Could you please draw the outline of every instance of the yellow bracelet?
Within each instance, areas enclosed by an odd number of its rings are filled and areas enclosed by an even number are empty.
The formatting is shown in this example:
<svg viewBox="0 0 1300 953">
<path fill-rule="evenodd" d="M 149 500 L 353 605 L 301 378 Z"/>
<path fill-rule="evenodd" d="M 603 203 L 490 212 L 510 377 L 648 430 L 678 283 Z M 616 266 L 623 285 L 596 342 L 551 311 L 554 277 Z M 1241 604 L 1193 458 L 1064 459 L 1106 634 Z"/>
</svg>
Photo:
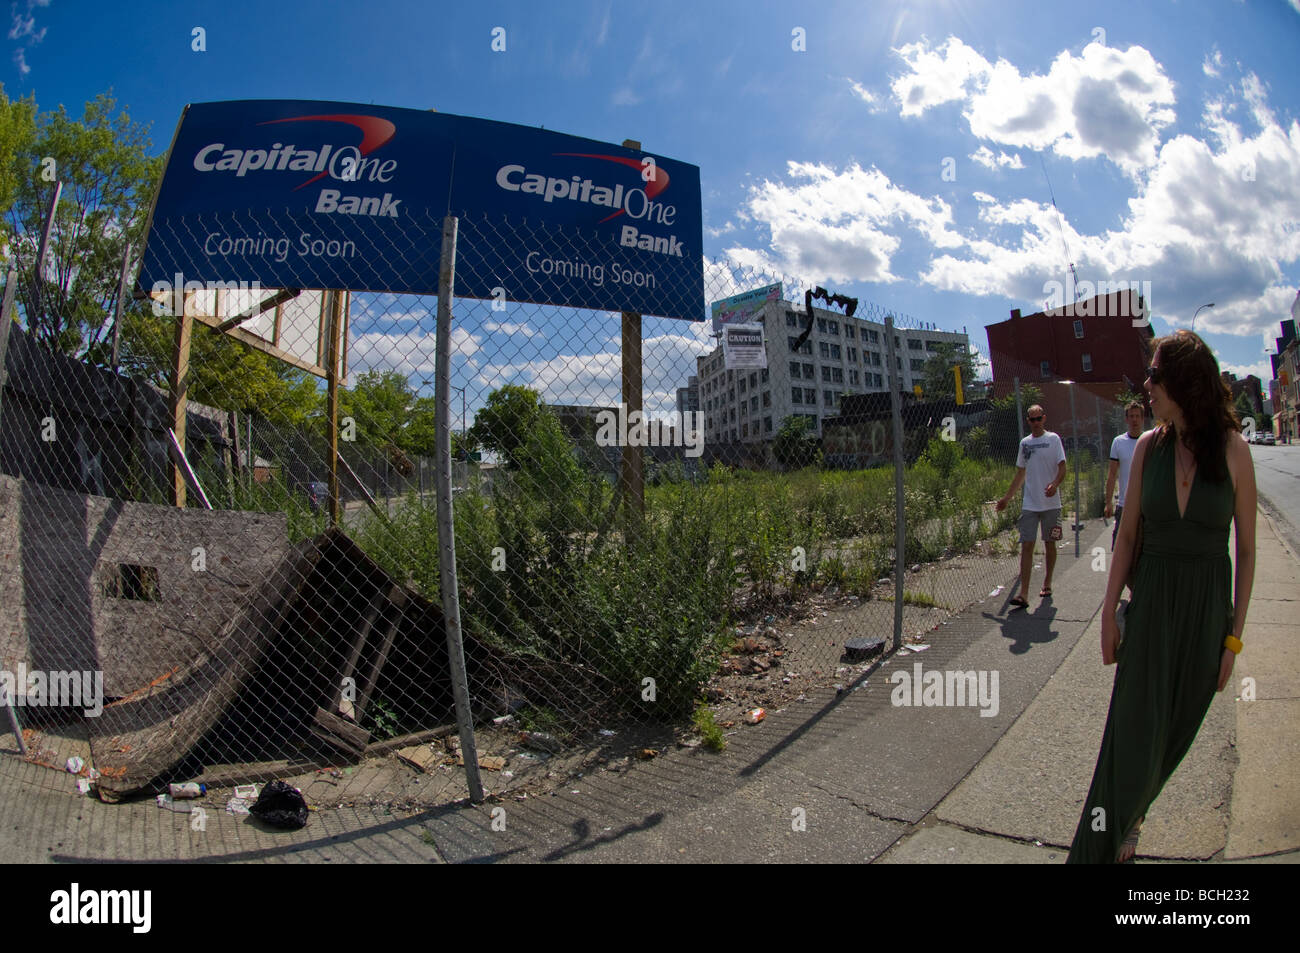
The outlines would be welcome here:
<svg viewBox="0 0 1300 953">
<path fill-rule="evenodd" d="M 1243 649 L 1243 643 L 1235 637 L 1230 635 L 1225 638 L 1224 646 L 1236 654 L 1240 654 Z"/>
</svg>

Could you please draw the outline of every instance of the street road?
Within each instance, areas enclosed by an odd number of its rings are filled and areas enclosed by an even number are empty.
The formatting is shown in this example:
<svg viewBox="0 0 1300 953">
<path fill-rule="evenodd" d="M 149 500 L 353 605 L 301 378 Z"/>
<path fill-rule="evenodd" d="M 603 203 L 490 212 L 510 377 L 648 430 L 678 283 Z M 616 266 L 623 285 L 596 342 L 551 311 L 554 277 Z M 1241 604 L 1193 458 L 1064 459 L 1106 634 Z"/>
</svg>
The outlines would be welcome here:
<svg viewBox="0 0 1300 953">
<path fill-rule="evenodd" d="M 1300 554 L 1300 445 L 1291 444 L 1284 446 L 1251 446 L 1255 467 L 1257 484 L 1261 505 L 1277 523 L 1280 531 L 1293 552 Z"/>
</svg>

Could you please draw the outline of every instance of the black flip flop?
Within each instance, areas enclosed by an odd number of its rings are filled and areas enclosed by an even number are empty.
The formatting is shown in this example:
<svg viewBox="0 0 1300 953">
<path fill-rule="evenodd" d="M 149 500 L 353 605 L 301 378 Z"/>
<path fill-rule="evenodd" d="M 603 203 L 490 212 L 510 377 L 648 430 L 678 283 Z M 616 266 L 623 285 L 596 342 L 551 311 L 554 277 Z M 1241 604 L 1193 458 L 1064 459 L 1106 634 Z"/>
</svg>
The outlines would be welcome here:
<svg viewBox="0 0 1300 953">
<path fill-rule="evenodd" d="M 1027 609 L 1029 605 L 1028 600 L 1018 596 L 1017 596 L 1010 599 L 1008 604 L 1017 609 Z"/>
</svg>

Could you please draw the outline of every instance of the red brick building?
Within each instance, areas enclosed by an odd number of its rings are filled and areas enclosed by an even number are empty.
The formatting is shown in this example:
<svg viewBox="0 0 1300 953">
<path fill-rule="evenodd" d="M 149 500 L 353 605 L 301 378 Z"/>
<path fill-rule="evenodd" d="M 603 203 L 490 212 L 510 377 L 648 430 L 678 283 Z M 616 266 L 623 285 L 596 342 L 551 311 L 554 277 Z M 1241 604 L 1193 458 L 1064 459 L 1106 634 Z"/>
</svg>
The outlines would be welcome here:
<svg viewBox="0 0 1300 953">
<path fill-rule="evenodd" d="M 993 396 L 1000 398 L 1014 391 L 1015 377 L 1042 390 L 1049 428 L 1073 444 L 1069 413 L 1069 387 L 1058 382 L 1064 380 L 1076 381 L 1075 398 L 1081 432 L 1086 442 L 1096 442 L 1094 395 L 1106 404 L 1124 390 L 1141 391 L 1149 362 L 1149 342 L 1155 338 L 1148 322 L 1133 326 L 1147 317 L 1143 298 L 1134 290 L 1125 290 L 1073 303 L 1062 308 L 1022 316 L 1019 309 L 1011 310 L 1009 320 L 986 326 L 993 377 Z M 1090 426 L 1083 423 L 1086 416 L 1094 422 Z"/>
</svg>

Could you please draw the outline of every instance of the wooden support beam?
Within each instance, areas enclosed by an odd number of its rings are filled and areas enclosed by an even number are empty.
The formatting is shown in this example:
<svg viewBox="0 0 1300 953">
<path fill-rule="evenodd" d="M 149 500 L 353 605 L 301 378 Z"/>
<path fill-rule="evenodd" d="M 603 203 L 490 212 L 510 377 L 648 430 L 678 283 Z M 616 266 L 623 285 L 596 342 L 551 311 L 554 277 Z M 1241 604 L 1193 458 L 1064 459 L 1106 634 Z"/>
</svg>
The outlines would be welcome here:
<svg viewBox="0 0 1300 953">
<path fill-rule="evenodd" d="M 329 310 L 327 356 L 327 437 L 329 444 L 329 526 L 341 526 L 341 511 L 339 495 L 338 462 L 339 457 L 338 442 L 339 437 L 338 402 L 340 336 L 342 332 L 342 307 L 343 293 L 339 291 L 329 291 L 326 306 Z"/>
<path fill-rule="evenodd" d="M 170 394 L 171 429 L 181 458 L 185 456 L 187 392 L 193 320 L 189 312 L 189 299 L 182 290 L 177 290 L 178 303 L 174 338 L 173 361 Z M 171 504 L 182 508 L 186 506 L 186 479 L 179 462 L 174 459 L 171 471 Z"/>
<path fill-rule="evenodd" d="M 642 347 L 642 317 L 639 313 L 624 311 L 622 315 L 622 398 L 629 420 L 633 411 L 643 412 L 642 375 L 643 366 Z M 619 493 L 623 502 L 625 538 L 630 539 L 639 536 L 645 513 L 644 489 L 643 452 L 642 446 L 632 446 L 625 440 L 622 449 L 619 485 Z M 642 148 L 640 141 L 627 139 L 622 143 L 624 147 L 637 150 Z"/>
</svg>

